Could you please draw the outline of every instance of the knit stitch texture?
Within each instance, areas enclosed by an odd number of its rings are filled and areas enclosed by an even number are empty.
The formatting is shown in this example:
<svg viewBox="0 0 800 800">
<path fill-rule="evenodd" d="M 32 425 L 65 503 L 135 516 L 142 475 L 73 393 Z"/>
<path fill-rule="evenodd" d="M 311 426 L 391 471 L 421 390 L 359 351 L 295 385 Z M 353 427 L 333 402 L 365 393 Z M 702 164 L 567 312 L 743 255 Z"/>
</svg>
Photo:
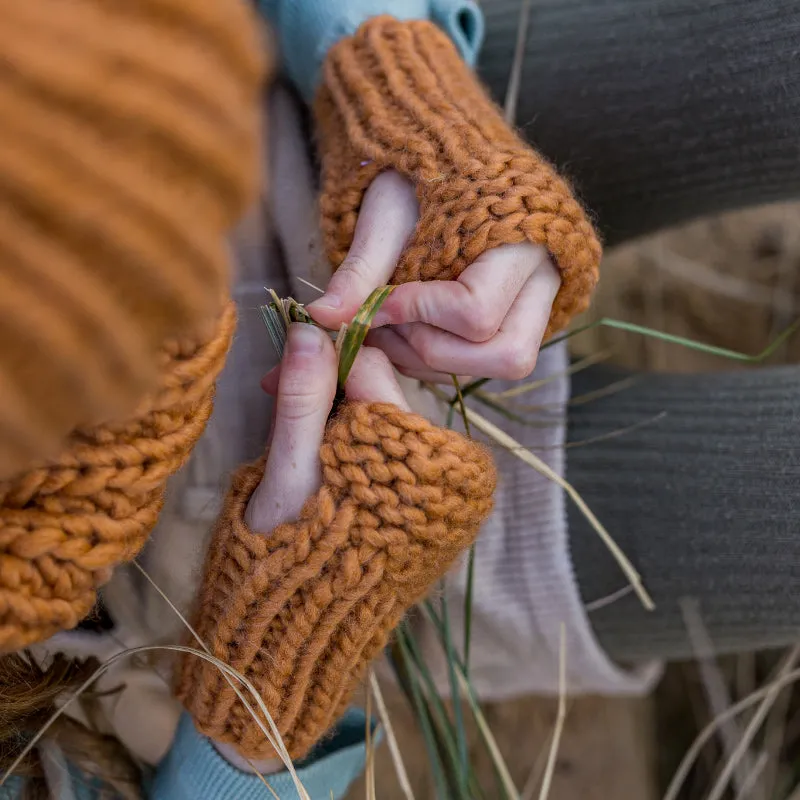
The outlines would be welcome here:
<svg viewBox="0 0 800 800">
<path fill-rule="evenodd" d="M 169 336 L 192 334 L 222 311 L 229 274 L 225 235 L 253 196 L 257 175 L 258 119 L 256 102 L 263 72 L 263 48 L 255 15 L 245 0 L 140 0 L 131 3 L 100 0 L 0 0 L 0 117 L 0 458 L 0 479 L 9 478 L 36 461 L 55 456 L 75 427 L 130 416 L 145 394 L 158 389 L 157 353 Z"/>
<path fill-rule="evenodd" d="M 351 244 L 364 192 L 378 173 L 395 168 L 415 185 L 420 207 L 420 219 L 392 280 L 397 284 L 415 280 L 454 279 L 485 250 L 502 244 L 529 241 L 546 247 L 561 271 L 562 283 L 554 303 L 546 336 L 565 327 L 574 315 L 584 310 L 597 280 L 602 247 L 581 206 L 549 163 L 516 135 L 460 57 L 448 37 L 429 21 L 401 22 L 386 16 L 367 20 L 354 35 L 339 42 L 329 51 L 324 67 L 324 79 L 315 103 L 323 171 L 322 220 L 328 255 L 334 267 L 341 265 Z"/>
<path fill-rule="evenodd" d="M 243 521 L 247 503 L 263 475 L 264 461 L 243 467 L 236 476 L 209 551 L 195 628 L 214 655 L 247 677 L 263 697 L 293 758 L 301 758 L 340 717 L 372 658 L 379 654 L 406 610 L 422 597 L 472 541 L 491 508 L 496 477 L 490 454 L 476 443 L 389 404 L 346 403 L 328 426 L 320 454 L 323 467 L 323 487 L 306 503 L 297 522 L 282 524 L 266 535 L 250 531 Z M 212 664 L 187 655 L 180 666 L 177 692 L 202 732 L 216 740 L 232 743 L 247 757 L 269 757 L 275 753 L 227 681 Z"/>
<path fill-rule="evenodd" d="M 113 567 L 134 557 L 143 545 L 161 510 L 167 478 L 182 466 L 202 432 L 212 409 L 214 382 L 223 365 L 235 329 L 235 308 L 231 302 L 216 325 L 210 327 L 202 339 L 172 339 L 154 361 L 160 377 L 159 390 L 142 402 L 135 416 L 126 421 L 75 430 L 60 457 L 44 462 L 15 478 L 0 483 L 0 652 L 17 650 L 61 630 L 74 627 L 93 607 L 97 588 L 109 578 Z"/>
</svg>

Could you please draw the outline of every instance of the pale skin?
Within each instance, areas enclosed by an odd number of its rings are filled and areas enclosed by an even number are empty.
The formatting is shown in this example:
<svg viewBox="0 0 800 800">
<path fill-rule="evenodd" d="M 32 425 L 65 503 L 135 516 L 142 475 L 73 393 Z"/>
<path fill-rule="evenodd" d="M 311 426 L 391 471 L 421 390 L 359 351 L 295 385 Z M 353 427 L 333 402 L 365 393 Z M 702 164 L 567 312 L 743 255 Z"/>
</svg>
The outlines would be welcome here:
<svg viewBox="0 0 800 800">
<path fill-rule="evenodd" d="M 337 383 L 337 361 L 332 340 L 320 329 L 311 325 L 295 323 L 290 326 L 286 350 L 281 364 L 262 379 L 262 389 L 275 397 L 274 412 L 264 476 L 249 502 L 245 519 L 251 530 L 266 534 L 281 523 L 296 519 L 304 503 L 321 486 L 321 467 L 318 455 L 328 417 L 332 407 Z M 391 403 L 405 410 L 409 408 L 388 358 L 376 348 L 364 347 L 357 357 L 346 385 L 346 395 L 350 400 Z M 240 756 L 230 744 L 214 743 L 218 750 L 227 760 L 243 770 L 256 769 L 264 775 L 285 768 L 279 759 L 249 762 Z"/>
<path fill-rule="evenodd" d="M 454 281 L 412 282 L 396 287 L 374 319 L 368 343 L 383 350 L 401 373 L 422 380 L 450 383 L 452 374 L 488 378 L 523 379 L 533 371 L 552 306 L 561 280 L 545 248 L 528 243 L 501 246 L 486 251 Z M 324 295 L 307 307 L 315 320 L 329 329 L 338 330 L 342 322 L 349 322 L 372 289 L 388 283 L 418 219 L 418 206 L 413 186 L 395 171 L 388 171 L 377 177 L 366 193 L 348 256 L 330 280 Z"/>
<path fill-rule="evenodd" d="M 452 375 L 513 379 L 525 378 L 532 372 L 561 278 L 544 248 L 527 243 L 497 247 L 482 255 L 454 281 L 413 282 L 396 287 L 375 318 L 366 344 L 358 355 L 345 388 L 350 400 L 391 403 L 410 410 L 392 368 L 415 379 L 449 383 Z M 265 473 L 248 506 L 245 519 L 252 531 L 266 533 L 281 523 L 296 519 L 304 503 L 321 485 L 320 447 L 336 391 L 337 361 L 331 338 L 317 327 L 296 323 L 291 326 L 282 363 L 262 379 L 263 390 L 276 397 Z M 334 331 L 350 320 L 372 290 L 388 282 L 417 221 L 419 209 L 412 185 L 392 170 L 377 177 L 365 195 L 349 256 L 334 274 L 323 296 L 307 307 L 316 322 Z M 250 763 L 237 754 L 232 746 L 217 743 L 218 750 L 235 765 L 267 774 L 284 768 L 278 759 Z"/>
</svg>

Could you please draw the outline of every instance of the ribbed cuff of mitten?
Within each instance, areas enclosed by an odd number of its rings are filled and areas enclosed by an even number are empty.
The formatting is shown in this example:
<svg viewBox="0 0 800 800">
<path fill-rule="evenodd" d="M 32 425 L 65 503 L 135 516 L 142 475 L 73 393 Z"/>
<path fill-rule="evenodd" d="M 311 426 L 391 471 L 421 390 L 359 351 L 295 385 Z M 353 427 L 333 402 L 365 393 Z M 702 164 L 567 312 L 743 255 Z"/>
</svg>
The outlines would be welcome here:
<svg viewBox="0 0 800 800">
<path fill-rule="evenodd" d="M 145 398 L 134 416 L 118 423 L 76 430 L 57 459 L 43 462 L 10 480 L 0 482 L 0 653 L 20 649 L 62 630 L 75 627 L 95 604 L 97 588 L 109 578 L 113 567 L 134 557 L 144 544 L 161 510 L 167 480 L 185 463 L 205 427 L 213 406 L 214 382 L 222 368 L 235 330 L 235 306 L 230 302 L 215 326 L 201 339 L 169 340 L 155 361 L 160 375 L 159 390 Z"/>
<path fill-rule="evenodd" d="M 263 73 L 262 47 L 254 13 L 243 0 L 149 0 L 123 5 L 96 0 L 20 2 L 0 0 L 0 45 L 4 63 L 0 82 L 0 308 L 0 478 L 9 477 L 40 458 L 55 456 L 72 428 L 130 416 L 145 393 L 158 389 L 157 353 L 169 336 L 193 335 L 221 312 L 230 279 L 226 234 L 253 197 L 257 175 L 258 129 L 257 100 Z"/>
<path fill-rule="evenodd" d="M 397 284 L 414 280 L 453 279 L 486 250 L 499 245 L 527 241 L 547 247 L 561 273 L 562 284 L 553 306 L 547 336 L 566 326 L 574 315 L 585 309 L 598 276 L 601 247 L 592 226 L 569 188 L 545 159 L 517 137 L 458 54 L 450 40 L 434 24 L 423 21 L 400 22 L 390 17 L 375 17 L 329 51 L 324 67 L 324 80 L 315 104 L 323 171 L 322 221 L 328 255 L 335 268 L 344 260 L 351 243 L 364 191 L 379 172 L 394 168 L 414 183 L 420 205 L 420 220 L 392 279 Z"/>
<path fill-rule="evenodd" d="M 328 427 L 320 455 L 323 466 L 323 486 L 305 505 L 298 520 L 263 535 L 250 530 L 243 520 L 247 505 L 263 474 L 263 460 L 242 468 L 236 475 L 210 549 L 196 619 L 197 631 L 214 655 L 248 678 L 263 698 L 293 759 L 304 756 L 340 717 L 372 658 L 378 655 L 407 608 L 422 597 L 472 541 L 491 508 L 496 476 L 490 456 L 483 448 L 456 433 L 436 427 L 423 418 L 388 404 L 346 404 Z M 205 661 L 187 655 L 180 666 L 177 693 L 203 733 L 216 740 L 233 744 L 243 755 L 261 759 L 275 754 L 261 730 L 220 672 Z"/>
</svg>

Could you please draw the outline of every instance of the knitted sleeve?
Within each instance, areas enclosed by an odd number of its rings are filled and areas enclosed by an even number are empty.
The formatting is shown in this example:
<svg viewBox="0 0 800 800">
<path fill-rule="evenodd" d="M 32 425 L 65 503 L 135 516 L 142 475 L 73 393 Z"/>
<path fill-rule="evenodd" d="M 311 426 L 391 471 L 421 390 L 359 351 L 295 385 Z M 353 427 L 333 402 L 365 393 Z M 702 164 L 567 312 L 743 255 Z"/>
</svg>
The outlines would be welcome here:
<svg viewBox="0 0 800 800">
<path fill-rule="evenodd" d="M 158 388 L 141 402 L 135 414 L 121 421 L 76 429 L 56 458 L 38 462 L 26 471 L 0 483 L 0 653 L 18 650 L 78 624 L 95 604 L 97 588 L 109 579 L 113 567 L 134 557 L 145 543 L 162 507 L 167 479 L 184 464 L 211 414 L 215 380 L 222 369 L 237 321 L 233 302 L 228 303 L 219 318 L 195 336 L 169 339 L 153 360 L 158 376 Z"/>
<path fill-rule="evenodd" d="M 243 521 L 247 504 L 263 473 L 263 461 L 243 467 L 235 478 L 207 557 L 204 580 L 196 614 L 196 629 L 213 654 L 247 677 L 263 697 L 293 758 L 301 758 L 342 715 L 369 662 L 380 653 L 405 611 L 428 591 L 472 541 L 491 508 L 496 477 L 490 455 L 482 447 L 452 431 L 436 427 L 423 418 L 386 404 L 346 403 L 328 426 L 320 454 L 323 467 L 323 486 L 305 505 L 298 520 L 263 535 L 249 530 Z M 177 692 L 201 731 L 213 739 L 234 744 L 246 757 L 265 758 L 275 753 L 218 669 L 204 661 L 187 655 L 179 670 Z"/>
<path fill-rule="evenodd" d="M 383 170 L 395 169 L 415 184 L 421 216 L 392 281 L 454 279 L 487 249 L 506 243 L 532 242 L 547 247 L 561 273 L 562 283 L 553 306 L 547 336 L 566 326 L 570 319 L 585 308 L 597 280 L 601 248 L 591 224 L 569 188 L 548 163 L 513 132 L 449 40 L 434 24 L 424 21 L 401 22 L 386 16 L 369 19 L 355 34 L 337 43 L 328 53 L 315 105 L 323 173 L 321 212 L 327 251 L 334 268 L 343 262 L 351 243 L 363 195 L 372 180 Z"/>
<path fill-rule="evenodd" d="M 158 351 L 172 335 L 192 335 L 221 312 L 229 277 L 225 235 L 250 200 L 255 187 L 258 133 L 257 94 L 263 74 L 263 57 L 256 17 L 245 0 L 140 0 L 132 4 L 94 0 L 0 0 L 0 304 L 0 480 L 40 458 L 53 455 L 73 428 L 130 415 L 144 394 L 158 387 Z"/>
</svg>

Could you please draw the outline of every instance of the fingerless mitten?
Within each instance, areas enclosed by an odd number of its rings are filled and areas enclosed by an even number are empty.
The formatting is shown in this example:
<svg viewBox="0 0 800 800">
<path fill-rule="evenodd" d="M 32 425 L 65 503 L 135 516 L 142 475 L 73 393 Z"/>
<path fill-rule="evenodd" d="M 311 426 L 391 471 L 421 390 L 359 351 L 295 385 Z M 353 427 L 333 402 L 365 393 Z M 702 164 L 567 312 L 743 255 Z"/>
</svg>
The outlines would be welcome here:
<svg viewBox="0 0 800 800">
<path fill-rule="evenodd" d="M 446 35 L 429 21 L 400 22 L 390 17 L 374 17 L 362 25 L 355 35 L 339 41 L 328 53 L 315 105 L 323 173 L 321 208 L 323 229 L 329 258 L 335 268 L 343 261 L 351 244 L 364 192 L 379 172 L 396 169 L 415 184 L 421 217 L 391 281 L 398 284 L 413 280 L 454 279 L 485 250 L 503 244 L 529 241 L 547 248 L 561 272 L 562 283 L 554 304 L 546 336 L 566 326 L 574 315 L 584 310 L 597 280 L 601 249 L 597 236 L 571 190 L 549 163 L 514 134 Z"/>
<path fill-rule="evenodd" d="M 258 174 L 258 96 L 263 74 L 263 48 L 255 14 L 246 0 L 68 0 L 0 0 L 0 292 L 0 479 L 9 478 L 36 461 L 56 455 L 73 428 L 131 416 L 144 394 L 158 389 L 157 354 L 168 337 L 195 333 L 222 311 L 230 277 L 226 235 L 253 196 Z"/>
<path fill-rule="evenodd" d="M 235 307 L 230 302 L 219 321 L 200 338 L 171 339 L 153 361 L 161 380 L 159 390 L 144 400 L 135 415 L 122 422 L 75 430 L 59 458 L 41 463 L 11 480 L 0 482 L 0 652 L 13 651 L 77 625 L 95 604 L 97 588 L 109 578 L 113 567 L 136 556 L 155 523 L 163 502 L 166 481 L 186 461 L 212 410 L 214 382 L 223 365 L 235 329 Z"/>
<path fill-rule="evenodd" d="M 249 679 L 264 699 L 293 758 L 303 757 L 344 711 L 369 662 L 381 651 L 405 611 L 428 591 L 472 541 L 491 507 L 496 478 L 491 457 L 484 448 L 452 431 L 436 427 L 423 418 L 387 404 L 346 403 L 329 424 L 321 450 L 323 486 L 304 506 L 299 519 L 263 535 L 249 530 L 243 519 L 248 501 L 263 475 L 264 461 L 242 468 L 235 478 L 208 554 L 195 628 L 214 655 Z M 263 734 L 216 666 L 193 656 L 185 656 L 179 671 L 177 692 L 202 732 L 218 741 L 232 743 L 246 756 L 257 758 L 275 755 Z"/>
</svg>

